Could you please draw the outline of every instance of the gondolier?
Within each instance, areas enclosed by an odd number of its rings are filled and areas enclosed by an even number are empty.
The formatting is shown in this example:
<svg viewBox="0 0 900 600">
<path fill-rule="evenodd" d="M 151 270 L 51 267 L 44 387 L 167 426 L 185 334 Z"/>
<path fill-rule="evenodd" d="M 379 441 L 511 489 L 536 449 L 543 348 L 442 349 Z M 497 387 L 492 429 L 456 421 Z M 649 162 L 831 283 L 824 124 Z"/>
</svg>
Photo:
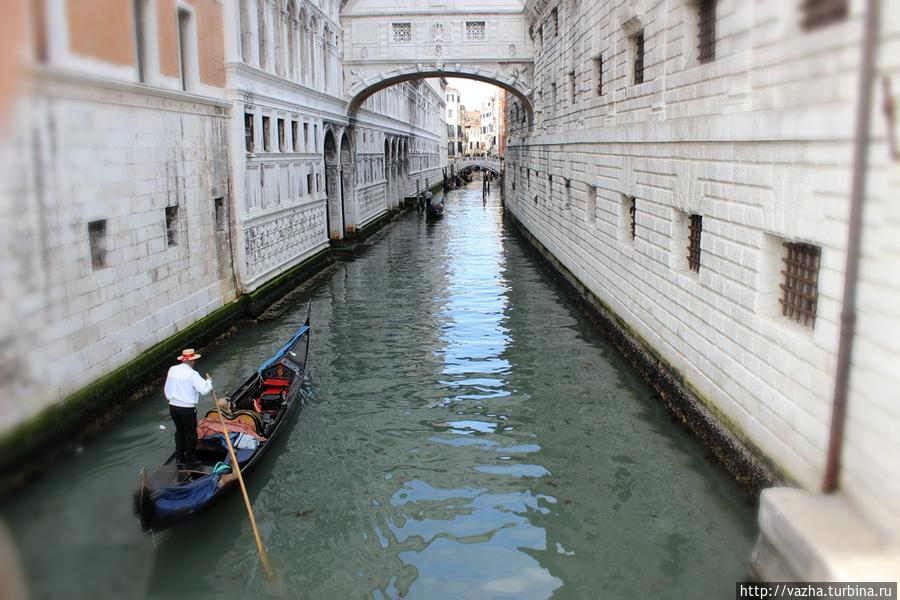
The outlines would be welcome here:
<svg viewBox="0 0 900 600">
<path fill-rule="evenodd" d="M 170 415 L 175 425 L 175 449 L 176 459 L 179 469 L 193 466 L 197 439 L 197 423 L 196 410 L 200 395 L 207 395 L 212 389 L 212 381 L 208 377 L 205 379 L 193 369 L 195 361 L 202 356 L 191 349 L 185 349 L 177 359 L 181 364 L 173 366 L 169 369 L 164 389 L 164 394 L 169 403 Z"/>
<path fill-rule="evenodd" d="M 289 428 L 289 416 L 302 405 L 300 392 L 307 364 L 310 334 L 308 306 L 306 320 L 289 341 L 258 367 L 247 380 L 231 394 L 235 406 L 247 406 L 251 408 L 231 410 L 209 410 L 199 424 L 182 428 L 199 435 L 195 449 L 196 462 L 188 469 L 182 469 L 177 463 L 179 456 L 175 451 L 152 473 L 142 473 L 140 486 L 134 497 L 134 507 L 144 532 L 159 532 L 208 508 L 239 486 L 243 487 L 240 482 L 256 465 L 271 446 L 272 440 Z M 193 369 L 189 369 L 190 380 L 182 380 L 179 374 L 184 364 L 171 368 L 166 393 L 168 398 L 170 387 L 184 386 L 193 400 L 212 388 L 211 381 L 201 379 Z M 199 355 L 186 349 L 178 359 L 189 366 Z M 194 408 L 189 408 L 191 419 L 195 423 Z M 241 480 L 237 475 L 237 465 L 240 466 Z M 193 383 L 203 384 L 199 390 Z M 184 449 L 195 447 L 185 443 Z M 229 443 L 235 449 L 232 456 Z"/>
</svg>

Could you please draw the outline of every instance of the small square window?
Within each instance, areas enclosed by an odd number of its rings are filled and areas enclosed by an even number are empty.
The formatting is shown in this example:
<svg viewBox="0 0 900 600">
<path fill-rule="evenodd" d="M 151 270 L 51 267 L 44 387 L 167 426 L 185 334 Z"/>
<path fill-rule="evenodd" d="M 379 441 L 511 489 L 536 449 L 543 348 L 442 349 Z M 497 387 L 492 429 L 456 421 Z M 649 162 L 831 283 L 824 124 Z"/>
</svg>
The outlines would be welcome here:
<svg viewBox="0 0 900 600">
<path fill-rule="evenodd" d="M 393 43 L 410 43 L 412 40 L 412 23 L 392 23 Z"/>
<path fill-rule="evenodd" d="M 802 7 L 802 25 L 804 29 L 810 30 L 829 25 L 846 19 L 848 12 L 848 4 L 847 0 L 803 0 Z"/>
<path fill-rule="evenodd" d="M 485 21 L 467 21 L 465 27 L 465 37 L 466 41 L 484 41 L 486 37 Z"/>
<path fill-rule="evenodd" d="M 221 232 L 225 230 L 225 211 L 224 198 L 220 197 L 214 199 L 215 228 L 217 232 Z"/>
<path fill-rule="evenodd" d="M 689 227 L 687 256 L 689 270 L 699 273 L 700 267 L 701 244 L 702 222 L 702 215 L 690 215 L 688 227 Z"/>
<path fill-rule="evenodd" d="M 780 300 L 783 315 L 806 326 L 814 327 L 816 315 L 818 293 L 817 288 L 821 254 L 821 249 L 817 246 L 807 244 L 785 242 L 783 245 L 786 250 L 784 258 L 783 283 L 781 284 L 782 296 Z"/>
<path fill-rule="evenodd" d="M 106 256 L 107 246 L 106 232 L 107 234 L 106 220 L 99 220 L 88 223 L 88 230 L 92 270 L 97 270 L 106 267 Z"/>
<path fill-rule="evenodd" d="M 166 230 L 167 246 L 171 247 L 178 245 L 178 205 L 165 207 L 165 222 Z"/>
</svg>

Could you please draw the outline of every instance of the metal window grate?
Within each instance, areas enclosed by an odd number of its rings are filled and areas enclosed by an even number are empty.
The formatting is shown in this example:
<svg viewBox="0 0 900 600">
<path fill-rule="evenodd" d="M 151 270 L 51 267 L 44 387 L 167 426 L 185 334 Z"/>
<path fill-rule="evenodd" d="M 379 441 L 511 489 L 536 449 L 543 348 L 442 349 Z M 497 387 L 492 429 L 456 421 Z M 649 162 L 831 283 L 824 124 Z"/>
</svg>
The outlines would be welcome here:
<svg viewBox="0 0 900 600">
<path fill-rule="evenodd" d="M 688 255 L 687 256 L 689 269 L 699 273 L 700 267 L 701 240 L 702 224 L 702 215 L 691 215 L 689 225 Z"/>
<path fill-rule="evenodd" d="M 817 286 L 820 263 L 821 249 L 815 245 L 785 242 L 784 245 L 787 251 L 784 260 L 785 268 L 782 272 L 785 282 L 781 285 L 782 295 L 780 301 L 784 316 L 808 326 L 814 326 L 817 306 Z"/>
<path fill-rule="evenodd" d="M 847 17 L 848 9 L 848 4 L 847 0 L 804 0 L 802 6 L 803 15 L 802 20 L 802 26 L 806 29 L 813 29 L 831 24 L 842 20 Z"/>
<path fill-rule="evenodd" d="M 393 23 L 392 26 L 393 42 L 398 43 L 409 43 L 412 39 L 411 29 L 412 23 Z"/>
<path fill-rule="evenodd" d="M 642 30 L 632 36 L 634 47 L 634 84 L 642 84 L 644 80 L 644 31 Z"/>
<path fill-rule="evenodd" d="M 630 236 L 632 241 L 636 239 L 636 198 L 632 197 L 629 197 L 628 200 L 629 205 L 628 209 L 630 220 Z"/>
<path fill-rule="evenodd" d="M 712 62 L 715 58 L 716 44 L 716 6 L 717 0 L 701 0 L 698 6 L 699 13 L 698 34 L 698 59 L 700 63 Z"/>
<path fill-rule="evenodd" d="M 485 25 L 485 21 L 479 21 L 475 22 L 466 22 L 465 32 L 467 41 L 484 41 L 486 38 Z"/>
<path fill-rule="evenodd" d="M 165 220 L 167 244 L 169 247 L 178 245 L 178 205 L 165 207 Z"/>
</svg>

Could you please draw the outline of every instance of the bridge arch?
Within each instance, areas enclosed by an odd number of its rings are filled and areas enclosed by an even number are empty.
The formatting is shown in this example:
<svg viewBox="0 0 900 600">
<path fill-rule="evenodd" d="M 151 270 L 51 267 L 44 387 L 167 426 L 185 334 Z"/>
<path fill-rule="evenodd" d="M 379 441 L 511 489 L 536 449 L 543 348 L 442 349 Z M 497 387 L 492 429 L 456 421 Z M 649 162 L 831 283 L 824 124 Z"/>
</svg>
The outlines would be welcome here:
<svg viewBox="0 0 900 600">
<path fill-rule="evenodd" d="M 498 176 L 502 174 L 503 166 L 501 161 L 495 158 L 477 157 L 466 157 L 451 163 L 455 166 L 457 173 L 459 173 L 476 168 L 489 171 Z"/>
<path fill-rule="evenodd" d="M 358 79 L 355 83 L 351 83 L 345 98 L 348 103 L 348 112 L 351 116 L 356 114 L 360 106 L 371 96 L 377 92 L 393 85 L 417 79 L 447 77 L 470 79 L 495 85 L 515 95 L 528 115 L 529 120 L 533 120 L 534 107 L 531 99 L 532 91 L 525 80 L 515 71 L 510 75 L 465 65 L 426 65 L 418 64 L 381 73 L 366 79 Z"/>
</svg>

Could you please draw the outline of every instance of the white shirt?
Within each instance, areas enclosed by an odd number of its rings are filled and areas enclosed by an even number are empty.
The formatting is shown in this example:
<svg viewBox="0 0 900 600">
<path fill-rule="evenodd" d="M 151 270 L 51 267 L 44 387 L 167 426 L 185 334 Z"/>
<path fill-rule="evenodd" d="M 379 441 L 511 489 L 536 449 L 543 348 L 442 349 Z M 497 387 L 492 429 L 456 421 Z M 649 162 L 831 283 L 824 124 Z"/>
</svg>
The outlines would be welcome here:
<svg viewBox="0 0 900 600">
<path fill-rule="evenodd" d="M 202 377 L 187 362 L 173 366 L 169 369 L 163 393 L 171 406 L 193 408 L 198 404 L 200 394 L 207 395 L 212 389 L 212 382 Z"/>
</svg>

